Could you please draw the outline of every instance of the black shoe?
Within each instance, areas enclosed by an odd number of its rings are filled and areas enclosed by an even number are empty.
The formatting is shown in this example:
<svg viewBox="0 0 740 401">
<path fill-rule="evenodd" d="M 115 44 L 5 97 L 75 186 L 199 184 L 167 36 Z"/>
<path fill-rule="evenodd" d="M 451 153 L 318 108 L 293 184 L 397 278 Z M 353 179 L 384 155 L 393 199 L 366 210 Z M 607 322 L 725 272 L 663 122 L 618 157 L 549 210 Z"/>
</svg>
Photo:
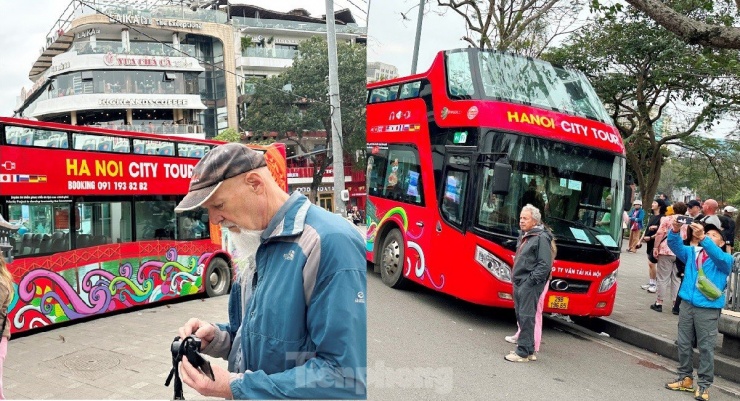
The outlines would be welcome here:
<svg viewBox="0 0 740 401">
<path fill-rule="evenodd" d="M 653 310 L 658 312 L 662 312 L 662 305 L 657 304 L 653 304 L 649 307 Z"/>
<path fill-rule="evenodd" d="M 675 315 L 679 315 L 679 310 L 675 309 L 672 309 L 672 314 Z"/>
</svg>

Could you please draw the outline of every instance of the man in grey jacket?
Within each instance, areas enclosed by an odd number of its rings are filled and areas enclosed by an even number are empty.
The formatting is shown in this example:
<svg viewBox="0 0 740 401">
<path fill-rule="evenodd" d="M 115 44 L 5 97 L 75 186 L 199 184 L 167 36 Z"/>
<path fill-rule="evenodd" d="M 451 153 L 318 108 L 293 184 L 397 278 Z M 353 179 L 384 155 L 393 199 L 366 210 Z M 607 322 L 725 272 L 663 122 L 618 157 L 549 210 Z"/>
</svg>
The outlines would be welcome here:
<svg viewBox="0 0 740 401">
<path fill-rule="evenodd" d="M 517 349 L 504 357 L 507 361 L 518 362 L 524 362 L 536 360 L 534 342 L 535 318 L 538 300 L 551 273 L 553 260 L 553 254 L 551 244 L 553 238 L 551 233 L 542 226 L 540 210 L 529 203 L 521 209 L 519 224 L 521 231 L 517 244 L 517 250 L 514 261 L 513 272 L 513 293 L 516 317 L 521 330 L 517 342 Z"/>
</svg>

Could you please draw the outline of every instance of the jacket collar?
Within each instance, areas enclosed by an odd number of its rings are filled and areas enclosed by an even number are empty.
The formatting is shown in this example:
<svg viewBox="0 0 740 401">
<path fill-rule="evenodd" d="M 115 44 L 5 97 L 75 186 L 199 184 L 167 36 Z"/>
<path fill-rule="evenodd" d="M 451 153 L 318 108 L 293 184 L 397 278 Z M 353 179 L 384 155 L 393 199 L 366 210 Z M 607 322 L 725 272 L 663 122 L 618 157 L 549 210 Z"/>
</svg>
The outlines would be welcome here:
<svg viewBox="0 0 740 401">
<path fill-rule="evenodd" d="M 281 206 L 264 231 L 262 235 L 262 243 L 273 238 L 294 236 L 299 235 L 303 232 L 307 213 L 311 204 L 307 198 L 298 191 L 294 191 L 285 203 Z"/>
</svg>

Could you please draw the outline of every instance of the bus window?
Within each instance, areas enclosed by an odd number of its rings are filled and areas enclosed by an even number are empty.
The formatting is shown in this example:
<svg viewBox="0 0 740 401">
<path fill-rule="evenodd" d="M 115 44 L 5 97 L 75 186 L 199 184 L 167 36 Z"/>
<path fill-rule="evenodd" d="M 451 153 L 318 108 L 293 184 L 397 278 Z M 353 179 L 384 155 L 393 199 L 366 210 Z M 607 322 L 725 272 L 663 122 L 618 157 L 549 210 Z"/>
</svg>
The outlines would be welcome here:
<svg viewBox="0 0 740 401">
<path fill-rule="evenodd" d="M 209 238 L 209 223 L 207 210 L 200 208 L 196 210 L 178 214 L 178 224 L 177 239 L 180 240 L 196 239 Z"/>
<path fill-rule="evenodd" d="M 420 87 L 421 85 L 421 81 L 417 81 L 413 82 L 407 83 L 402 86 L 401 91 L 399 98 L 400 100 L 406 99 L 415 98 L 419 96 Z"/>
<path fill-rule="evenodd" d="M 7 143 L 25 146 L 52 147 L 57 148 L 67 148 L 67 143 L 66 139 L 67 133 L 65 132 L 53 131 L 11 126 L 6 126 L 5 131 Z"/>
<path fill-rule="evenodd" d="M 424 205 L 418 151 L 411 145 L 392 145 L 388 148 L 382 149 L 376 145 L 369 145 L 368 167 L 366 171 L 368 194 L 418 205 Z"/>
<path fill-rule="evenodd" d="M 12 204 L 8 206 L 10 216 L 19 216 L 22 229 L 14 234 L 16 248 L 14 250 L 19 257 L 65 251 L 70 249 L 69 239 L 70 223 L 69 225 L 70 206 L 62 204 L 45 204 Z"/>
<path fill-rule="evenodd" d="M 469 98 L 475 95 L 473 84 L 473 80 L 468 52 L 454 52 L 447 54 L 446 64 L 447 86 L 449 95 L 454 98 Z"/>
<path fill-rule="evenodd" d="M 460 171 L 448 170 L 444 180 L 445 189 L 441 205 L 441 213 L 447 220 L 456 225 L 461 225 L 463 216 L 463 210 L 464 200 L 467 182 L 467 173 Z"/>
<path fill-rule="evenodd" d="M 115 243 L 130 242 L 133 240 L 131 230 L 131 205 L 127 202 L 85 202 L 77 204 L 80 221 L 80 225 L 76 235 L 76 248 L 80 248 Z"/>
<path fill-rule="evenodd" d="M 174 211 L 175 205 L 175 201 L 141 201 L 135 202 L 136 224 L 136 240 L 175 239 L 175 215 Z"/>
<path fill-rule="evenodd" d="M 178 155 L 182 157 L 186 157 L 195 158 L 199 159 L 203 157 L 208 150 L 208 145 L 198 145 L 178 144 Z"/>
</svg>

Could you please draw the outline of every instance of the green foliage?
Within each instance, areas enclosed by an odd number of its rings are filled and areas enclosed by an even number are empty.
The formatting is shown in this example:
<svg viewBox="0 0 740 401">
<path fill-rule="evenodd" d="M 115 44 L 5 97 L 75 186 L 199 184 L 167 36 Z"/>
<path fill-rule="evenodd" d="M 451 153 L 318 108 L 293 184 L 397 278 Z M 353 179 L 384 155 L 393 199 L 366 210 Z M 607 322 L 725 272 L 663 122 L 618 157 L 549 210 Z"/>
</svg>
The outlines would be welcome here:
<svg viewBox="0 0 740 401">
<path fill-rule="evenodd" d="M 651 199 L 656 192 L 663 164 L 670 155 L 666 145 L 682 143 L 693 134 L 714 125 L 724 113 L 732 111 L 740 98 L 737 82 L 740 75 L 736 51 L 718 50 L 688 45 L 631 7 L 622 12 L 613 8 L 614 18 L 605 18 L 584 28 L 561 47 L 549 51 L 544 57 L 552 62 L 581 70 L 588 76 L 599 96 L 606 105 L 625 142 L 629 169 L 637 181 L 644 199 Z M 656 133 L 656 123 L 666 117 L 671 117 L 672 124 Z M 693 109 L 695 113 L 676 113 L 677 103 Z M 671 110 L 677 115 L 666 115 Z"/>
<path fill-rule="evenodd" d="M 740 204 L 740 172 L 736 167 L 740 162 L 740 142 L 732 139 L 719 139 L 696 137 L 691 137 L 682 143 L 682 148 L 675 148 L 660 180 L 660 187 L 670 189 L 683 187 L 694 189 L 704 199 L 713 199 L 735 205 Z"/>
<path fill-rule="evenodd" d="M 248 36 L 244 36 L 246 37 L 241 37 L 241 51 L 244 52 L 247 48 L 251 47 L 252 43 L 252 38 Z"/>
<path fill-rule="evenodd" d="M 331 111 L 328 93 L 328 51 L 326 39 L 319 37 L 314 37 L 301 43 L 292 66 L 279 75 L 259 81 L 246 112 L 246 118 L 243 122 L 244 129 L 259 134 L 276 132 L 279 139 L 289 139 L 301 147 L 301 140 L 305 132 L 320 131 L 327 131 L 325 147 L 330 149 L 332 128 L 331 123 Z M 366 48 L 362 45 L 339 42 L 337 50 L 338 58 L 338 70 L 342 123 L 342 146 L 345 155 L 354 155 L 357 150 L 365 151 L 365 88 Z M 314 171 L 314 189 L 320 183 L 324 168 L 331 164 L 331 152 L 312 156 L 317 165 Z M 304 152 L 310 151 L 304 148 Z"/>
<path fill-rule="evenodd" d="M 218 134 L 214 139 L 227 142 L 240 142 L 241 138 L 241 134 L 237 130 L 233 128 L 228 128 Z"/>
</svg>

